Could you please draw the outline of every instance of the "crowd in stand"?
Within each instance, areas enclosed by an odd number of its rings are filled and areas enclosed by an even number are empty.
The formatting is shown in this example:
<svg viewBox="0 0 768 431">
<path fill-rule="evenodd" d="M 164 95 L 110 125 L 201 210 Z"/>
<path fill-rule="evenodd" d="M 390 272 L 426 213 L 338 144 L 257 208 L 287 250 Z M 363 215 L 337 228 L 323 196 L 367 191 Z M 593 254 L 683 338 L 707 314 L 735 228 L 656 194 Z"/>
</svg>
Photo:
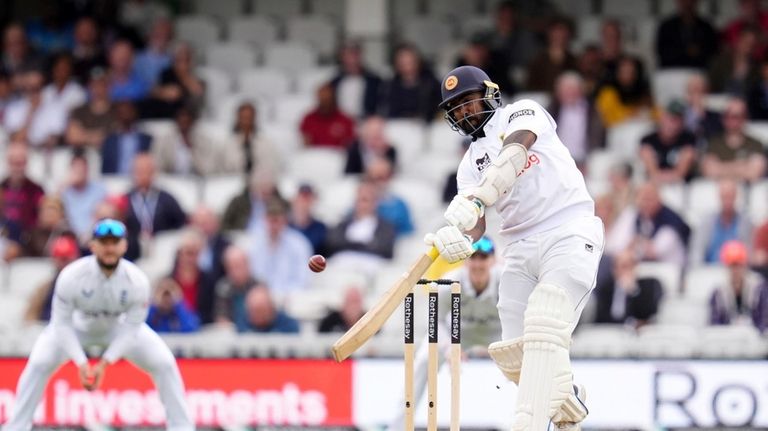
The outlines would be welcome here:
<svg viewBox="0 0 768 431">
<path fill-rule="evenodd" d="M 278 145 L 259 130 L 259 104 L 253 100 L 238 104 L 231 123 L 214 139 L 199 127 L 205 112 L 206 83 L 196 72 L 196 54 L 190 45 L 174 38 L 173 20 L 161 13 L 147 21 L 153 2 L 130 2 L 110 14 L 98 9 L 50 10 L 45 17 L 7 24 L 3 30 L 0 76 L 0 126 L 7 137 L 2 145 L 7 175 L 0 184 L 0 260 L 10 263 L 20 257 L 50 257 L 58 270 L 86 252 L 92 221 L 109 216 L 124 220 L 129 231 L 129 260 L 141 259 L 157 234 L 183 229 L 172 267 L 157 283 L 148 322 L 159 331 L 192 332 L 207 324 L 228 324 L 240 332 L 299 332 L 299 323 L 281 308 L 285 297 L 308 287 L 307 259 L 318 252 L 370 272 L 393 257 L 396 241 L 418 230 L 404 200 L 390 191 L 389 183 L 399 172 L 400 157 L 383 132 L 388 120 L 439 121 L 440 82 L 432 63 L 406 42 L 392 49 L 391 77 L 365 67 L 362 45 L 351 40 L 339 47 L 337 75 L 316 89 L 316 105 L 302 117 L 298 130 L 306 147 L 330 148 L 346 155 L 345 174 L 359 178 L 353 204 L 339 224 L 329 225 L 315 217 L 316 184 L 301 184 L 293 196 L 283 196 L 277 186 L 286 164 Z M 658 69 L 684 67 L 698 70 L 687 83 L 686 98 L 660 106 L 652 100 L 649 65 L 626 49 L 621 21 L 605 18 L 599 43 L 573 51 L 574 25 L 569 17 L 552 13 L 549 20 L 528 20 L 514 2 L 501 2 L 493 12 L 494 26 L 469 38 L 454 63 L 483 67 L 510 100 L 517 92 L 543 92 L 550 95 L 549 110 L 558 123 L 558 134 L 586 175 L 590 175 L 589 155 L 606 147 L 607 132 L 631 120 L 654 120 L 656 129 L 642 139 L 636 163 L 612 166 L 608 193 L 596 197 L 596 211 L 606 225 L 606 250 L 595 293 L 597 322 L 643 324 L 652 320 L 664 296 L 658 280 L 637 277 L 633 269 L 642 261 L 670 262 L 681 267 L 703 263 L 721 263 L 729 267 L 730 281 L 711 296 L 711 324 L 727 324 L 745 319 L 761 330 L 768 328 L 768 284 L 749 268 L 765 273 L 768 262 L 768 219 L 755 226 L 743 211 L 744 189 L 767 179 L 766 146 L 747 132 L 747 121 L 768 119 L 768 15 L 757 0 L 741 0 L 741 14 L 719 30 L 698 14 L 694 0 L 679 0 L 677 13 L 659 20 L 655 50 Z M 202 206 L 187 214 L 174 196 L 156 184 L 157 174 L 210 176 L 220 174 L 243 175 L 246 185 L 221 214 Z M 664 203 L 659 190 L 668 185 L 687 184 L 699 177 L 718 181 L 721 210 L 696 224 Z M 67 180 L 47 190 L 28 177 L 27 165 L 31 152 L 49 152 L 63 147 L 73 151 Z M 319 325 L 319 330 L 344 330 L 362 313 L 361 291 L 353 286 L 346 294 L 341 311 L 333 311 Z M 25 320 L 46 320 L 50 313 L 53 279 L 33 294 Z M 100 174 L 130 177 L 131 188 L 126 194 L 110 195 L 101 177 L 91 178 L 91 163 L 99 163 Z M 173 121 L 172 132 L 156 140 L 139 126 L 149 118 Z M 731 96 L 721 113 L 708 108 L 705 97 L 714 93 Z M 447 201 L 455 194 L 455 176 L 433 187 Z M 247 231 L 248 248 L 234 242 L 231 231 Z"/>
</svg>

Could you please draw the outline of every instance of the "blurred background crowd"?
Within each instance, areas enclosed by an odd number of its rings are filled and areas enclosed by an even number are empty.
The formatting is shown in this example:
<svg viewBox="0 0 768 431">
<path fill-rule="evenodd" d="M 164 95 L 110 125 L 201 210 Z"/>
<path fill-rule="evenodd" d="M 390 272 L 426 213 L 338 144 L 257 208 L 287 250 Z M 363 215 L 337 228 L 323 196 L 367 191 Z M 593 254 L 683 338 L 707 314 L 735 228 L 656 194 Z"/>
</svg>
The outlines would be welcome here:
<svg viewBox="0 0 768 431">
<path fill-rule="evenodd" d="M 423 248 L 422 235 L 440 226 L 443 208 L 456 192 L 455 169 L 469 142 L 451 130 L 437 110 L 442 75 L 459 64 L 481 66 L 501 88 L 505 102 L 531 97 L 549 110 L 558 123 L 558 134 L 583 172 L 606 228 L 605 253 L 594 294 L 574 343 L 576 356 L 695 356 L 706 353 L 696 340 L 720 340 L 712 355 L 765 356 L 768 348 L 761 334 L 768 326 L 768 169 L 768 8 L 759 0 L 553 0 L 521 1 L 475 0 L 149 0 L 3 1 L 0 61 L 0 229 L 0 354 L 22 354 L 31 346 L 28 334 L 49 318 L 53 284 L 59 269 L 85 253 L 94 219 L 118 217 L 129 227 L 129 258 L 147 272 L 155 286 L 148 323 L 159 332 L 214 333 L 188 345 L 188 338 L 166 337 L 183 354 L 229 354 L 236 333 L 294 334 L 296 356 L 327 354 L 320 334 L 345 331 Z M 385 328 L 369 354 L 389 354 L 399 341 L 399 320 Z M 495 261 L 492 254 L 480 253 L 485 263 L 454 270 L 486 284 Z M 324 274 L 310 274 L 306 260 L 316 252 L 330 258 Z M 629 342 L 638 338 L 661 347 L 640 352 Z M 492 217 L 488 234 L 503 249 Z M 265 355 L 272 355 L 290 341 L 282 337 Z"/>
</svg>

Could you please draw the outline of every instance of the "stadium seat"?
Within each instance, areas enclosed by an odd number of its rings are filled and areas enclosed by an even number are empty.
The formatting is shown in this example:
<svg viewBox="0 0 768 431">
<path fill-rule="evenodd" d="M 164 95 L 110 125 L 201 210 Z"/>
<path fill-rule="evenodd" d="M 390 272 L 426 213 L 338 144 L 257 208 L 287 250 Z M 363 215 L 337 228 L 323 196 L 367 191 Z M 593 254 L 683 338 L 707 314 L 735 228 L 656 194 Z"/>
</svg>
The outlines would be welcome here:
<svg viewBox="0 0 768 431">
<path fill-rule="evenodd" d="M 294 128 L 288 128 L 276 123 L 274 124 L 269 124 L 261 125 L 261 132 L 265 138 L 272 144 L 281 155 L 283 161 L 288 159 L 303 148 L 304 142 L 299 130 Z"/>
<path fill-rule="evenodd" d="M 27 165 L 27 176 L 34 181 L 41 185 L 45 183 L 47 176 L 46 174 L 48 169 L 45 152 L 33 150 L 28 152 Z M 2 165 L 7 169 L 7 163 L 4 159 Z"/>
<path fill-rule="evenodd" d="M 764 147 L 768 147 L 768 121 L 749 121 L 746 126 L 746 134 L 758 140 L 762 143 Z"/>
<path fill-rule="evenodd" d="M 718 113 L 724 112 L 726 107 L 728 103 L 732 98 L 732 96 L 728 94 L 722 93 L 720 94 L 708 94 L 705 98 L 705 106 L 709 109 Z"/>
<path fill-rule="evenodd" d="M 426 9 L 428 16 L 453 19 L 459 21 L 465 17 L 469 17 L 477 14 L 479 5 L 477 1 L 457 0 L 426 0 Z"/>
<path fill-rule="evenodd" d="M 217 214 L 221 215 L 224 211 L 231 200 L 245 189 L 246 180 L 243 175 L 228 175 L 224 176 L 208 176 L 203 179 L 202 192 L 202 203 Z"/>
<path fill-rule="evenodd" d="M 678 297 L 663 297 L 659 305 L 659 309 L 655 319 L 656 323 L 664 325 L 690 325 L 696 327 L 704 327 L 709 321 L 709 310 L 707 304 L 701 303 L 677 296 Z"/>
<path fill-rule="evenodd" d="M 216 326 L 207 327 L 195 334 L 195 338 L 192 355 L 205 358 L 225 358 L 232 357 L 237 345 L 241 343 L 240 339 L 234 331 L 234 328 L 215 325 Z"/>
<path fill-rule="evenodd" d="M 326 18 L 319 16 L 300 16 L 289 19 L 286 25 L 286 40 L 293 42 L 298 42 L 306 44 L 319 54 L 323 60 L 331 60 L 333 57 L 338 44 L 339 36 L 336 27 Z"/>
<path fill-rule="evenodd" d="M 460 32 L 463 39 L 469 39 L 475 35 L 492 31 L 494 25 L 492 17 L 489 15 L 471 15 L 466 17 L 463 19 L 459 20 Z"/>
<path fill-rule="evenodd" d="M 629 120 L 621 123 L 607 130 L 607 149 L 620 157 L 622 161 L 631 162 L 637 159 L 641 139 L 646 135 L 652 132 L 654 128 L 653 122 L 646 120 Z"/>
<path fill-rule="evenodd" d="M 236 77 L 240 71 L 254 67 L 256 63 L 256 54 L 255 49 L 245 44 L 238 42 L 228 42 L 224 43 L 210 45 L 206 50 L 206 64 L 211 67 L 224 71 L 231 77 Z"/>
<path fill-rule="evenodd" d="M 274 117 L 275 122 L 293 130 L 298 130 L 303 117 L 312 110 L 315 105 L 315 96 L 301 95 L 289 95 L 279 98 L 274 101 Z"/>
<path fill-rule="evenodd" d="M 216 17 L 219 19 L 227 19 L 239 16 L 244 12 L 244 0 L 217 0 L 213 1 L 209 0 L 194 0 L 194 4 L 193 7 L 196 14 Z"/>
<path fill-rule="evenodd" d="M 295 79 L 296 88 L 295 89 L 296 93 L 315 96 L 317 90 L 320 86 L 329 82 L 335 76 L 337 69 L 335 66 L 326 67 L 317 67 L 299 72 Z"/>
<path fill-rule="evenodd" d="M 309 3 L 311 15 L 325 16 L 329 18 L 337 25 L 341 28 L 343 27 L 344 16 L 346 8 L 346 0 L 313 0 Z"/>
<path fill-rule="evenodd" d="M 579 16 L 576 25 L 576 33 L 575 38 L 578 45 L 583 46 L 587 44 L 598 43 L 601 39 L 601 30 L 604 18 L 600 16 Z"/>
<path fill-rule="evenodd" d="M 752 185 L 749 192 L 748 203 L 749 201 L 748 212 L 751 223 L 756 227 L 768 221 L 768 180 L 764 180 Z"/>
<path fill-rule="evenodd" d="M 686 218 L 691 221 L 693 226 L 700 227 L 700 223 L 717 213 L 721 208 L 721 203 L 719 197 L 719 186 L 717 181 L 703 178 L 699 178 L 690 182 L 687 188 L 688 190 L 687 204 L 685 208 L 686 214 Z M 744 186 L 740 184 L 737 196 L 736 207 L 742 211 L 747 208 L 746 203 L 746 190 Z"/>
<path fill-rule="evenodd" d="M 251 10 L 260 15 L 267 15 L 282 19 L 287 19 L 298 15 L 303 12 L 303 0 L 282 0 L 278 1 L 270 0 L 251 0 Z"/>
<path fill-rule="evenodd" d="M 434 59 L 442 47 L 447 43 L 451 43 L 454 39 L 451 26 L 447 22 L 433 17 L 421 16 L 417 16 L 406 20 L 403 25 L 401 37 L 403 41 L 411 43 L 418 48 L 419 52 L 428 59 Z"/>
<path fill-rule="evenodd" d="M 132 180 L 128 176 L 118 175 L 104 175 L 101 177 L 101 181 L 104 185 L 107 191 L 107 195 L 122 195 L 126 193 L 130 190 L 132 184 Z"/>
<path fill-rule="evenodd" d="M 22 326 L 24 314 L 28 305 L 28 298 L 25 296 L 21 296 L 3 291 L 0 295 L 0 313 L 3 317 L 0 321 L 0 344 L 1 348 L 10 350 L 12 346 L 10 339 L 17 329 Z M 14 286 L 6 286 L 9 288 L 14 289 Z"/>
<path fill-rule="evenodd" d="M 603 149 L 595 149 L 589 153 L 587 160 L 587 177 L 592 180 L 596 180 L 605 181 L 609 179 L 610 171 L 621 163 L 620 158 L 614 152 Z"/>
<path fill-rule="evenodd" d="M 186 233 L 182 230 L 161 231 L 154 235 L 148 249 L 142 250 L 142 257 L 150 260 L 149 265 L 159 269 L 165 269 L 166 272 L 170 272 L 173 267 L 181 238 Z"/>
<path fill-rule="evenodd" d="M 264 66 L 279 69 L 292 75 L 294 75 L 301 71 L 317 66 L 317 53 L 311 49 L 308 45 L 296 42 L 287 42 L 285 43 L 277 43 L 267 46 L 264 51 Z"/>
<path fill-rule="evenodd" d="M 272 18 L 258 15 L 252 15 L 248 16 L 236 17 L 229 21 L 227 26 L 228 32 L 228 40 L 231 42 L 245 43 L 262 49 L 278 40 L 279 30 L 278 26 Z"/>
<path fill-rule="evenodd" d="M 663 204 L 682 215 L 684 213 L 686 206 L 687 188 L 684 184 L 676 183 L 669 183 L 667 184 L 662 184 L 659 188 L 659 193 Z"/>
<path fill-rule="evenodd" d="M 763 359 L 768 351 L 768 345 L 762 340 L 759 332 L 755 327 L 748 325 L 725 325 L 721 326 L 711 326 L 704 328 L 700 331 L 700 353 L 703 358 L 712 359 Z"/>
<path fill-rule="evenodd" d="M 8 285 L 10 293 L 23 298 L 27 298 L 44 282 L 51 279 L 53 277 L 55 270 L 52 260 L 48 258 L 36 257 L 24 257 L 13 260 L 8 267 L 9 275 L 8 279 L 9 281 Z"/>
<path fill-rule="evenodd" d="M 642 358 L 674 358 L 678 359 L 694 357 L 698 351 L 698 333 L 695 327 L 687 325 L 660 325 L 647 325 L 639 328 L 637 342 L 638 348 L 636 354 Z"/>
<path fill-rule="evenodd" d="M 215 21 L 209 17 L 197 15 L 185 15 L 177 18 L 175 22 L 175 35 L 177 40 L 189 42 L 194 48 L 197 53 L 204 53 L 208 46 L 219 42 L 220 31 Z"/>
<path fill-rule="evenodd" d="M 156 142 L 162 138 L 174 132 L 176 126 L 172 120 L 147 120 L 139 123 L 138 127 L 142 131 L 151 136 L 153 142 Z"/>
<path fill-rule="evenodd" d="M 594 13 L 593 6 L 594 2 L 590 0 L 552 0 L 552 2 L 556 7 L 559 12 L 563 12 L 569 15 L 580 16 L 590 15 Z M 498 3 L 503 0 L 492 0 Z"/>
<path fill-rule="evenodd" d="M 698 303 L 705 304 L 709 301 L 714 290 L 719 286 L 727 283 L 727 269 L 719 265 L 705 265 L 688 269 L 685 276 L 684 292 L 683 290 L 684 297 L 690 301 L 694 301 Z"/>
<path fill-rule="evenodd" d="M 662 262 L 642 262 L 637 265 L 635 272 L 638 278 L 655 278 L 662 284 L 663 293 L 665 298 L 678 298 L 681 292 L 681 268 L 675 264 Z"/>
<path fill-rule="evenodd" d="M 407 165 L 420 165 L 423 161 L 420 156 L 426 150 L 426 128 L 422 122 L 413 120 L 387 120 L 384 132 L 387 139 L 397 150 L 398 158 L 398 163 L 402 169 L 408 169 Z"/>
<path fill-rule="evenodd" d="M 283 72 L 277 69 L 269 68 L 251 68 L 240 71 L 237 78 L 239 94 L 246 97 L 281 97 L 290 93 L 291 83 L 289 77 Z"/>
<path fill-rule="evenodd" d="M 438 183 L 436 188 L 435 183 L 428 182 L 417 178 L 402 176 L 395 176 L 390 185 L 391 192 L 405 201 L 408 207 L 411 218 L 416 228 L 419 229 L 433 221 L 431 218 L 433 214 L 441 209 L 441 188 L 442 184 Z"/>
<path fill-rule="evenodd" d="M 634 20 L 650 16 L 651 14 L 651 0 L 643 0 L 627 2 L 623 0 L 602 0 L 602 6 L 601 15 L 612 17 L 620 17 Z"/>
<path fill-rule="evenodd" d="M 184 212 L 191 213 L 198 205 L 200 201 L 200 182 L 198 177 L 178 175 L 158 175 L 156 179 L 156 184 L 159 188 L 163 189 L 172 195 L 177 200 Z"/>
<path fill-rule="evenodd" d="M 662 18 L 667 18 L 677 12 L 677 0 L 658 0 L 658 15 Z M 710 15 L 708 10 L 709 2 L 699 1 L 697 8 L 700 15 L 706 16 Z"/>
<path fill-rule="evenodd" d="M 195 70 L 198 76 L 205 84 L 205 96 L 206 108 L 209 114 L 213 114 L 218 103 L 232 91 L 232 78 L 226 73 L 212 67 L 199 67 Z"/>
<path fill-rule="evenodd" d="M 161 333 L 161 337 L 176 358 L 188 358 L 193 356 L 194 348 L 196 341 L 196 337 L 194 333 Z"/>
<path fill-rule="evenodd" d="M 621 358 L 633 355 L 636 348 L 635 335 L 629 328 L 623 325 L 597 324 L 593 325 L 582 325 L 578 327 L 574 334 L 571 349 L 571 354 L 573 357 L 584 358 L 605 357 L 610 358 Z"/>
<path fill-rule="evenodd" d="M 347 176 L 331 181 L 324 181 L 313 185 L 317 188 L 318 198 L 316 208 L 316 216 L 327 223 L 332 226 L 340 222 L 343 217 L 349 213 L 352 209 L 358 186 L 358 178 L 351 176 Z"/>
<path fill-rule="evenodd" d="M 313 184 L 316 184 L 341 178 L 343 174 L 345 155 L 342 150 L 323 148 L 307 148 L 297 153 L 288 162 L 288 174 L 294 179 L 301 181 L 308 181 Z"/>
<path fill-rule="evenodd" d="M 528 99 L 532 100 L 540 105 L 545 108 L 549 105 L 551 99 L 549 94 L 545 92 L 519 92 L 514 94 L 513 101 L 515 102 L 524 99 Z"/>
<path fill-rule="evenodd" d="M 664 108 L 672 101 L 677 100 L 685 101 L 685 92 L 687 87 L 687 83 L 691 76 L 698 73 L 695 69 L 679 68 L 670 68 L 657 71 L 653 73 L 651 84 L 653 98 L 657 106 Z"/>
</svg>

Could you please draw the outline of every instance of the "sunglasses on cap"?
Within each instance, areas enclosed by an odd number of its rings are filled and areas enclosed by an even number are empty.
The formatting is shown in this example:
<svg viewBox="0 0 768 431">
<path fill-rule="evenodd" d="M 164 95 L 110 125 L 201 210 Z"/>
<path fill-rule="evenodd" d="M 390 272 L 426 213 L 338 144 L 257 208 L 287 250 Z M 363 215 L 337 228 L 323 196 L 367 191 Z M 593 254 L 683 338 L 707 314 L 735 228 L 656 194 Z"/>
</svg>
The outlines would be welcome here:
<svg viewBox="0 0 768 431">
<path fill-rule="evenodd" d="M 120 238 L 124 238 L 126 234 L 126 228 L 123 223 L 113 219 L 105 219 L 98 222 L 94 228 L 93 233 L 93 238 L 98 239 L 109 237 Z"/>
<path fill-rule="evenodd" d="M 494 254 L 495 249 L 492 241 L 488 237 L 483 236 L 477 241 L 473 245 L 473 249 L 475 253 L 482 253 L 487 255 Z"/>
</svg>

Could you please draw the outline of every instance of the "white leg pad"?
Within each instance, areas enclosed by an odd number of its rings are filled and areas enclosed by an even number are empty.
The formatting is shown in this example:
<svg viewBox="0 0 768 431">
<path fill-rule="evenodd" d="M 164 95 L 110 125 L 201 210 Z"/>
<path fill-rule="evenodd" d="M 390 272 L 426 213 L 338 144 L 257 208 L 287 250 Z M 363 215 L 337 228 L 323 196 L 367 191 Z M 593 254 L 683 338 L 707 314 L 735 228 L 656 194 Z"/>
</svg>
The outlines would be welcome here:
<svg viewBox="0 0 768 431">
<path fill-rule="evenodd" d="M 488 352 L 491 358 L 493 359 L 497 366 L 508 379 L 516 384 L 520 383 L 519 382 L 523 358 L 523 337 L 519 337 L 514 339 L 496 342 L 489 345 Z"/>
<path fill-rule="evenodd" d="M 573 393 L 572 382 L 572 373 L 569 355 L 569 348 L 571 340 L 571 327 L 574 308 L 564 290 L 558 286 L 547 284 L 538 284 L 529 298 L 524 320 L 524 357 L 521 370 L 515 418 L 512 430 L 540 431 L 546 430 L 550 420 Z"/>
</svg>

